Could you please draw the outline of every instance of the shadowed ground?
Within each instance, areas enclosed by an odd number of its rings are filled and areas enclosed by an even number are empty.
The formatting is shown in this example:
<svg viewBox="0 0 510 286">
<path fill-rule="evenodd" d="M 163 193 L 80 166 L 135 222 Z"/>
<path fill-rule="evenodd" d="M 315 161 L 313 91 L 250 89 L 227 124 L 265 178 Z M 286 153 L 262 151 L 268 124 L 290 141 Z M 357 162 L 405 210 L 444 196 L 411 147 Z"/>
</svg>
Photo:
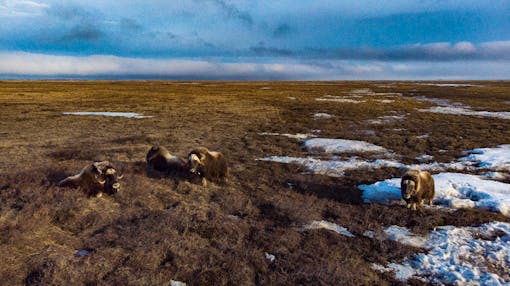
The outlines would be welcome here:
<svg viewBox="0 0 510 286">
<path fill-rule="evenodd" d="M 480 82 L 481 86 L 447 88 L 407 82 L 391 85 L 386 82 L 200 82 L 196 84 L 160 81 L 150 82 L 22 82 L 0 82 L 0 282 L 11 285 L 167 285 L 171 279 L 197 285 L 390 285 L 400 284 L 391 276 L 370 269 L 370 264 L 397 261 L 418 250 L 390 241 L 362 237 L 365 230 L 381 231 L 389 225 L 405 226 L 417 233 L 425 233 L 439 225 L 471 226 L 495 220 L 508 221 L 504 216 L 480 210 L 448 211 L 428 208 L 418 213 L 410 212 L 401 206 L 363 205 L 357 186 L 401 175 L 401 170 L 391 168 L 351 171 L 341 178 L 304 174 L 299 166 L 260 161 L 255 159 L 273 155 L 307 156 L 297 140 L 279 136 L 263 136 L 261 132 L 290 133 L 316 133 L 319 137 L 363 140 L 392 150 L 403 163 L 417 163 L 416 157 L 426 152 L 440 162 L 448 162 L 463 155 L 464 150 L 510 143 L 510 120 L 420 112 L 416 109 L 434 106 L 429 102 L 415 100 L 417 96 L 444 99 L 468 105 L 480 110 L 506 111 L 510 109 L 510 84 L 506 82 Z M 145 171 L 145 155 L 151 145 L 163 145 L 176 155 L 184 156 L 193 148 L 200 145 L 223 152 L 230 161 L 231 177 L 226 185 L 211 184 L 204 189 L 198 180 L 179 178 Z M 125 175 L 120 194 L 89 199 L 78 190 L 55 187 L 56 182 L 79 171 L 86 164 L 95 160 L 109 160 L 116 163 Z M 388 96 L 374 95 L 359 104 L 315 100 L 326 95 L 345 96 L 353 89 L 368 88 L 375 92 L 402 93 L 387 103 L 380 103 Z M 304 224 L 324 219 L 348 228 L 356 237 L 351 239 L 326 230 L 299 231 Z M 112 117 L 62 115 L 71 111 L 102 111 L 135 112 L 154 117 L 139 119 Z M 392 115 L 405 115 L 405 120 L 388 121 L 381 124 L 370 124 L 369 120 Z M 328 119 L 313 119 L 314 113 L 327 113 L 335 116 Z M 266 259 L 265 253 L 276 255 L 273 263 Z"/>
</svg>

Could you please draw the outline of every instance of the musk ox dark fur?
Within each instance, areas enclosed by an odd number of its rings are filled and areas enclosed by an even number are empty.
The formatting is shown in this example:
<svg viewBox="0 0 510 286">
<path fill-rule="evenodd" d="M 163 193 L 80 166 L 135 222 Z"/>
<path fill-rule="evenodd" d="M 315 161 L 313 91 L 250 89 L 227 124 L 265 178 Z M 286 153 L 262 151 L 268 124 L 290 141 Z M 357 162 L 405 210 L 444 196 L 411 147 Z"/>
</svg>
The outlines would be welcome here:
<svg viewBox="0 0 510 286">
<path fill-rule="evenodd" d="M 179 172 L 188 172 L 188 165 L 186 160 L 180 157 L 171 154 L 165 147 L 159 146 L 152 146 L 146 155 L 146 159 L 148 167 L 161 172 L 168 172 L 172 173 Z"/>
<path fill-rule="evenodd" d="M 406 171 L 402 177 L 401 182 L 401 192 L 402 198 L 407 202 L 407 208 L 411 208 L 416 211 L 417 203 L 420 208 L 423 204 L 426 200 L 430 206 L 432 202 L 435 192 L 434 179 L 428 171 L 422 171 L 414 169 L 411 169 Z"/>
<path fill-rule="evenodd" d="M 202 182 L 204 186 L 207 184 L 207 180 L 227 182 L 226 181 L 229 171 L 227 161 L 224 155 L 220 152 L 214 151 L 210 151 L 204 147 L 198 147 L 193 150 L 189 153 L 188 158 L 190 168 L 189 170 L 190 172 L 199 176 L 202 178 Z"/>
<path fill-rule="evenodd" d="M 89 164 L 83 168 L 79 174 L 68 177 L 58 183 L 58 186 L 63 187 L 68 187 L 81 188 L 84 193 L 88 196 L 96 196 L 100 197 L 103 193 L 110 194 L 114 194 L 120 190 L 120 183 L 117 181 L 124 176 L 119 175 L 117 169 L 108 161 L 102 161 L 100 162 L 96 162 Z"/>
</svg>

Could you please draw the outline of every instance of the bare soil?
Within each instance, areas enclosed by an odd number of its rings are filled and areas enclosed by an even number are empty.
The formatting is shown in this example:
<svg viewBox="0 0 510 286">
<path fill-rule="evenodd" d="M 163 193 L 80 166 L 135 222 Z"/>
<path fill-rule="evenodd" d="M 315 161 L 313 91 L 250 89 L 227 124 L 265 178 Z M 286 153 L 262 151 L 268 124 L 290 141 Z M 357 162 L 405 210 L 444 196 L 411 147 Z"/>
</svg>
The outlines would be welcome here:
<svg viewBox="0 0 510 286">
<path fill-rule="evenodd" d="M 367 230 L 378 232 L 391 225 L 405 226 L 418 233 L 425 233 L 440 225 L 473 226 L 494 220 L 510 221 L 502 215 L 480 210 L 462 210 L 450 211 L 426 208 L 420 212 L 412 212 L 400 206 L 364 204 L 357 186 L 401 175 L 401 170 L 390 168 L 351 171 L 341 178 L 305 174 L 299 166 L 260 161 L 255 159 L 273 155 L 308 156 L 296 140 L 280 136 L 263 136 L 260 132 L 305 133 L 320 129 L 319 137 L 363 140 L 392 150 L 403 163 L 417 163 L 416 157 L 426 152 L 440 162 L 448 162 L 463 155 L 464 150 L 510 143 L 510 120 L 418 112 L 434 104 L 417 100 L 418 95 L 471 105 L 476 110 L 506 111 L 510 109 L 510 82 L 475 82 L 475 87 L 439 87 L 410 82 L 250 82 L 87 81 L 0 81 L 0 282 L 5 285 L 167 285 L 172 279 L 192 285 L 402 285 L 392 275 L 371 270 L 370 264 L 397 261 L 420 250 L 391 241 L 367 238 L 361 234 Z M 229 160 L 231 174 L 228 183 L 202 186 L 199 180 L 146 171 L 145 156 L 151 145 L 162 145 L 181 157 L 199 145 L 223 152 Z M 68 175 L 76 173 L 86 164 L 98 160 L 111 160 L 124 172 L 121 193 L 100 198 L 87 198 L 80 190 L 56 187 L 56 183 Z M 343 96 L 360 87 L 378 92 L 402 92 L 388 104 L 376 100 L 389 98 L 381 95 L 369 96 L 360 104 L 327 102 L 314 100 L 325 95 Z M 327 230 L 299 230 L 304 224 L 324 219 L 345 227 L 355 234 L 355 238 L 345 237 Z M 135 112 L 154 117 L 139 119 L 115 117 L 62 115 L 70 111 L 102 111 Z M 376 124 L 367 121 L 389 115 L 405 115 L 405 119 Z M 314 119 L 313 114 L 321 112 L 335 115 L 329 119 Z M 276 255 L 273 263 L 265 258 L 266 253 Z"/>
</svg>

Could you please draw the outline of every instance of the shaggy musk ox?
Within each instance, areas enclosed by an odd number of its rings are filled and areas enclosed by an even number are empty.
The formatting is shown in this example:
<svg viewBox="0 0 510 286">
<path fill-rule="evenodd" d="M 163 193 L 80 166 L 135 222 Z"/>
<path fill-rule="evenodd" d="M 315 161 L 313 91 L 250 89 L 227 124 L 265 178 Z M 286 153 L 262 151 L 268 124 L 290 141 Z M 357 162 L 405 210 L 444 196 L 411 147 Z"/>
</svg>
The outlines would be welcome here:
<svg viewBox="0 0 510 286">
<path fill-rule="evenodd" d="M 78 175 L 70 176 L 58 183 L 58 186 L 63 187 L 80 187 L 89 197 L 94 195 L 100 197 L 102 193 L 113 194 L 120 190 L 120 184 L 117 180 L 123 178 L 118 173 L 116 168 L 108 161 L 103 161 L 99 162 L 95 162 L 84 167 Z"/>
<path fill-rule="evenodd" d="M 432 201 L 435 193 L 434 180 L 429 172 L 414 169 L 410 169 L 402 176 L 401 183 L 401 192 L 402 198 L 407 202 L 407 208 L 411 208 L 416 211 L 416 204 L 420 207 L 422 206 L 424 201 L 427 200 L 429 205 L 432 205 Z"/>
<path fill-rule="evenodd" d="M 152 146 L 148 152 L 146 156 L 147 166 L 161 172 L 184 172 L 188 171 L 188 165 L 185 159 L 172 155 L 165 147 L 159 146 Z"/>
<path fill-rule="evenodd" d="M 205 187 L 207 184 L 207 180 L 219 180 L 225 182 L 229 172 L 226 157 L 220 152 L 210 151 L 204 147 L 198 147 L 190 152 L 188 156 L 189 164 L 190 168 L 190 172 L 199 176 L 202 178 L 202 183 Z"/>
</svg>

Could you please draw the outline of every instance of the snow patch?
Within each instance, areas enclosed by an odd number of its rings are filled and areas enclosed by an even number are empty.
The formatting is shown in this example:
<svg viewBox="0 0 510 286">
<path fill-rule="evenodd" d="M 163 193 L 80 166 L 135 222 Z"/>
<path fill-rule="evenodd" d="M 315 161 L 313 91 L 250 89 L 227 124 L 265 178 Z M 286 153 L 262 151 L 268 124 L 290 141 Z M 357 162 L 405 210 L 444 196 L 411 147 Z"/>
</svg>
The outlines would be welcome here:
<svg viewBox="0 0 510 286">
<path fill-rule="evenodd" d="M 469 155 L 460 159 L 461 162 L 469 163 L 474 164 L 482 168 L 489 168 L 495 170 L 505 170 L 510 171 L 510 144 L 508 145 L 501 145 L 497 147 L 493 148 L 480 148 L 472 150 L 468 152 Z"/>
<path fill-rule="evenodd" d="M 371 265 L 373 270 L 380 271 L 395 271 L 396 278 L 406 281 L 410 278 L 422 279 L 426 276 L 426 281 L 436 284 L 444 284 L 463 285 L 477 281 L 476 285 L 508 285 L 510 278 L 508 271 L 510 267 L 510 224 L 502 222 L 492 222 L 476 227 L 464 227 L 444 226 L 436 229 L 423 238 L 421 247 L 429 251 L 425 253 L 420 253 L 407 258 L 401 264 L 391 263 L 386 267 L 376 264 Z M 397 241 L 404 242 L 408 239 L 419 237 L 411 233 L 406 228 L 391 226 L 388 232 L 392 233 L 396 229 L 398 233 L 402 234 Z"/>
<path fill-rule="evenodd" d="M 510 184 L 489 180 L 485 180 L 478 176 L 458 173 L 440 173 L 433 176 L 435 183 L 435 194 L 434 203 L 455 208 L 471 208 L 475 207 L 501 213 L 506 216 L 510 216 Z M 401 200 L 400 182 L 401 178 L 394 178 L 374 183 L 370 185 L 360 185 L 358 188 L 363 191 L 362 197 L 366 203 L 372 203 L 391 204 Z"/>
<path fill-rule="evenodd" d="M 340 139 L 316 138 L 304 141 L 304 147 L 309 151 L 313 151 L 317 150 L 322 151 L 326 153 L 341 153 L 364 152 L 382 152 L 387 151 L 385 148 L 363 141 Z"/>
<path fill-rule="evenodd" d="M 422 83 L 422 85 L 432 86 L 443 87 L 481 87 L 481 85 L 470 84 L 452 83 Z"/>
<path fill-rule="evenodd" d="M 275 255 L 265 252 L 265 258 L 271 262 L 271 263 L 274 262 L 276 258 Z"/>
<path fill-rule="evenodd" d="M 186 283 L 179 281 L 174 280 L 170 280 L 170 286 L 186 286 Z"/>
<path fill-rule="evenodd" d="M 153 116 L 146 116 L 141 114 L 130 112 L 63 112 L 64 115 L 72 115 L 93 116 L 104 116 L 117 117 L 134 118 L 138 119 L 143 118 L 150 118 Z"/>
<path fill-rule="evenodd" d="M 312 134 L 297 133 L 297 134 L 280 133 L 262 132 L 257 134 L 267 136 L 280 136 L 287 137 L 293 139 L 303 140 L 312 137 L 316 137 L 316 135 Z"/>
<path fill-rule="evenodd" d="M 463 115 L 482 117 L 496 118 L 505 119 L 510 119 L 510 112 L 500 112 L 480 111 L 476 111 L 469 109 L 459 107 L 443 106 L 438 106 L 425 109 L 419 109 L 420 112 L 427 112 L 444 114 Z"/>
<path fill-rule="evenodd" d="M 356 237 L 349 230 L 344 227 L 338 225 L 324 220 L 320 220 L 322 221 L 312 221 L 310 224 L 303 227 L 303 230 L 324 229 L 326 229 L 348 237 Z"/>
<path fill-rule="evenodd" d="M 336 160 L 322 160 L 309 157 L 305 158 L 282 156 L 270 156 L 272 157 L 267 157 L 257 160 L 265 161 L 269 161 L 283 163 L 291 163 L 298 164 L 308 169 L 311 173 L 330 176 L 333 177 L 339 177 L 343 176 L 345 171 L 350 170 L 365 168 L 401 167 L 400 163 L 395 161 L 379 159 L 372 161 L 360 160 L 354 157 L 344 161 Z"/>
<path fill-rule="evenodd" d="M 358 100 L 347 98 L 335 96 L 329 96 L 331 97 L 319 98 L 314 99 L 317 101 L 318 101 L 338 102 L 339 103 L 350 103 L 357 104 L 367 102 L 363 100 Z"/>
<path fill-rule="evenodd" d="M 368 123 L 373 124 L 381 124 L 404 120 L 407 117 L 404 115 L 391 115 L 389 116 L 383 116 L 379 117 L 376 119 L 367 120 Z"/>
<path fill-rule="evenodd" d="M 329 119 L 335 116 L 332 115 L 327 113 L 316 113 L 313 115 L 314 119 Z"/>
</svg>

